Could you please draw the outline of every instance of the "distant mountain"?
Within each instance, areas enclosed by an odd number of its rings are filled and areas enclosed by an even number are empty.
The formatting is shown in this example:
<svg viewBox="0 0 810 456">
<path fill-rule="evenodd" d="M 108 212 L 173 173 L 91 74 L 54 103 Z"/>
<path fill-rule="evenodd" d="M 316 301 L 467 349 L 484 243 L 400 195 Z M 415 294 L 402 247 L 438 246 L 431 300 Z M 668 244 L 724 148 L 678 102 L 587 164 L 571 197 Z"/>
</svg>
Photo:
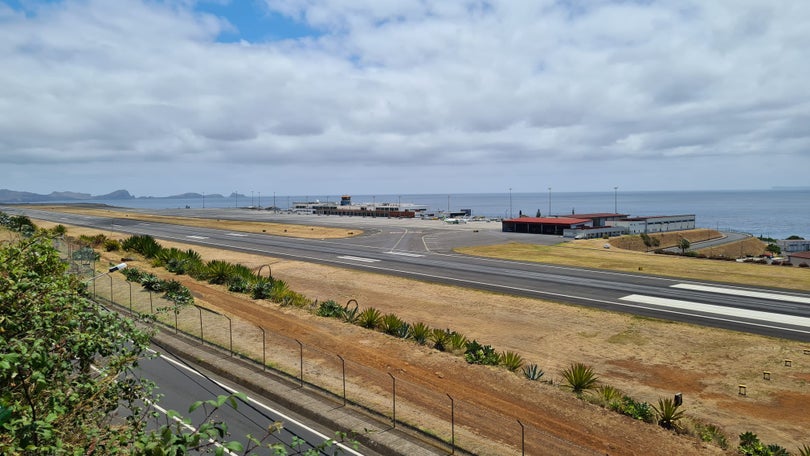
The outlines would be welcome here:
<svg viewBox="0 0 810 456">
<path fill-rule="evenodd" d="M 113 200 L 133 199 L 135 197 L 126 190 L 118 190 L 105 195 L 99 195 L 95 196 L 90 194 L 65 191 L 66 192 L 53 192 L 47 195 L 25 192 L 16 191 L 5 189 L 0 189 L 0 203 L 25 203 L 48 202 L 69 202 L 74 201 L 78 202 L 92 199 Z"/>
<path fill-rule="evenodd" d="M 225 198 L 220 194 L 203 194 L 191 192 L 175 195 L 164 197 L 160 197 L 158 198 L 177 199 L 184 199 L 201 198 L 205 197 L 206 198 Z"/>
</svg>

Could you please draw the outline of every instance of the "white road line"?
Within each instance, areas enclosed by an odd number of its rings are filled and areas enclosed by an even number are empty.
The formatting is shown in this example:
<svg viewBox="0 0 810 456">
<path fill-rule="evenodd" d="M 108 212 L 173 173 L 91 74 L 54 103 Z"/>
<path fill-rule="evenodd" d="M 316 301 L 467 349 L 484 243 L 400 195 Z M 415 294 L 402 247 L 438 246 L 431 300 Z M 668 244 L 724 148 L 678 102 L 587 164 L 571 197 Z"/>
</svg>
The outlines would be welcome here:
<svg viewBox="0 0 810 456">
<path fill-rule="evenodd" d="M 694 284 L 682 283 L 673 285 L 670 287 L 675 288 L 715 293 L 731 295 L 751 297 L 765 299 L 810 304 L 810 298 L 806 297 L 788 295 L 784 294 L 760 292 L 742 289 L 724 288 L 704 285 Z"/>
<path fill-rule="evenodd" d="M 342 449 L 345 453 L 359 456 L 363 455 L 349 447 L 337 442 L 332 439 L 294 419 L 254 399 L 249 396 L 245 396 L 247 400 L 255 405 L 260 407 L 281 418 L 282 422 L 289 422 L 307 430 L 324 441 L 331 440 L 334 444 Z M 200 377 L 207 378 L 214 383 L 227 391 L 231 393 L 236 393 L 236 390 L 214 379 L 206 377 L 196 370 L 160 353 L 160 357 L 180 368 L 181 368 Z"/>
<path fill-rule="evenodd" d="M 200 240 L 208 239 L 208 237 L 201 236 L 195 235 L 187 235 L 189 236 L 185 236 L 188 238 Z"/>
<path fill-rule="evenodd" d="M 364 262 L 369 263 L 379 262 L 381 260 L 375 259 L 358 257 L 350 256 L 339 256 L 338 258 L 344 259 L 347 260 Z"/>
<path fill-rule="evenodd" d="M 248 235 L 244 233 L 236 233 L 233 232 L 225 234 L 229 236 L 240 237 L 247 237 Z"/>
<path fill-rule="evenodd" d="M 706 312 L 707 313 L 748 319 L 810 328 L 810 318 L 758 311 L 705 304 L 695 302 L 663 298 L 635 294 L 619 298 L 623 300 L 638 303 L 665 307 L 688 311 Z"/>
<path fill-rule="evenodd" d="M 412 257 L 422 257 L 425 255 L 406 252 L 393 251 L 385 252 L 385 253 L 395 255 L 405 256 Z"/>
</svg>

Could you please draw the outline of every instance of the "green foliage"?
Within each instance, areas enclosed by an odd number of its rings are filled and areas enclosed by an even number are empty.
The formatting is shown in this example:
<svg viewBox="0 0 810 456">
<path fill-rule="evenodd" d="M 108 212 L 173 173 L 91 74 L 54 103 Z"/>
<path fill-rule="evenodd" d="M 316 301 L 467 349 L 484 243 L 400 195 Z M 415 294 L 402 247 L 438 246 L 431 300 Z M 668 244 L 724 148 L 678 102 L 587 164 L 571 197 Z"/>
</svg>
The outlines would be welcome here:
<svg viewBox="0 0 810 456">
<path fill-rule="evenodd" d="M 321 302 L 316 312 L 317 316 L 336 318 L 342 318 L 344 311 L 343 307 L 333 300 L 327 300 L 322 302 Z"/>
<path fill-rule="evenodd" d="M 695 429 L 698 435 L 703 442 L 713 442 L 723 449 L 728 449 L 728 438 L 718 426 L 711 424 L 696 424 Z M 809 454 L 805 456 L 810 456 Z"/>
<path fill-rule="evenodd" d="M 257 278 L 250 286 L 250 291 L 252 299 L 270 299 L 273 295 L 273 290 L 274 282 L 272 279 L 261 277 L 263 278 Z"/>
<path fill-rule="evenodd" d="M 677 423 L 683 416 L 684 412 L 678 408 L 681 406 L 675 402 L 672 398 L 659 398 L 657 407 L 653 406 L 654 411 L 656 415 L 657 421 L 660 426 L 667 429 L 673 429 L 677 427 Z"/>
<path fill-rule="evenodd" d="M 394 314 L 387 314 L 381 317 L 379 325 L 380 330 L 385 333 L 394 336 L 398 336 L 402 327 L 406 323 Z"/>
<path fill-rule="evenodd" d="M 760 441 L 757 435 L 749 431 L 748 431 L 739 435 L 740 443 L 738 449 L 739 453 L 749 456 L 789 456 L 789 452 L 785 448 L 775 444 L 769 444 L 767 445 Z"/>
<path fill-rule="evenodd" d="M 64 236 L 67 232 L 67 228 L 63 225 L 61 224 L 57 224 L 59 225 L 54 226 L 51 230 L 52 235 L 56 237 L 60 237 Z"/>
<path fill-rule="evenodd" d="M 451 331 L 448 343 L 450 349 L 453 353 L 457 353 L 466 351 L 466 345 L 468 341 L 467 337 L 455 331 Z"/>
<path fill-rule="evenodd" d="M 524 362 L 523 358 L 519 354 L 510 351 L 502 352 L 499 358 L 499 364 L 504 366 L 511 372 L 515 372 L 523 366 Z"/>
<path fill-rule="evenodd" d="M 678 246 L 681 250 L 682 254 L 685 254 L 687 250 L 691 247 L 691 244 L 689 240 L 685 238 L 681 238 L 679 241 Z"/>
<path fill-rule="evenodd" d="M 774 254 L 777 255 L 781 253 L 781 249 L 778 245 L 774 243 L 771 243 L 766 246 L 765 250 Z"/>
<path fill-rule="evenodd" d="M 442 329 L 434 328 L 429 334 L 428 338 L 433 344 L 433 348 L 439 351 L 445 351 L 450 340 L 451 334 L 449 329 Z"/>
<path fill-rule="evenodd" d="M 807 444 L 803 444 L 802 446 L 798 448 L 798 450 L 799 456 L 810 456 L 810 448 Z"/>
<path fill-rule="evenodd" d="M 602 385 L 596 388 L 596 400 L 604 407 L 616 410 L 621 402 L 622 401 L 623 393 L 617 388 L 611 385 Z"/>
<path fill-rule="evenodd" d="M 537 364 L 530 364 L 523 367 L 522 371 L 524 376 L 529 380 L 536 381 L 540 379 L 545 373 L 542 369 L 539 368 Z"/>
<path fill-rule="evenodd" d="M 574 393 L 581 394 L 591 389 L 595 388 L 598 381 L 598 378 L 591 367 L 581 363 L 573 363 L 563 371 L 562 375 L 567 384 L 567 386 L 571 388 Z"/>
<path fill-rule="evenodd" d="M 649 403 L 645 402 L 639 402 L 630 397 L 625 395 L 622 398 L 620 402 L 610 403 L 609 408 L 617 412 L 631 417 L 635 419 L 651 423 L 655 422 L 655 411 Z"/>
<path fill-rule="evenodd" d="M 356 324 L 357 319 L 359 314 L 359 307 L 355 300 L 354 303 L 354 307 L 350 308 L 351 301 L 349 301 L 343 309 L 342 319 L 346 322 L 352 324 Z"/>
<path fill-rule="evenodd" d="M 118 240 L 110 239 L 106 239 L 103 244 L 103 247 L 105 251 L 110 252 L 114 251 L 118 251 L 121 249 L 121 245 L 119 241 Z"/>
<path fill-rule="evenodd" d="M 375 308 L 371 307 L 364 310 L 358 315 L 357 320 L 357 324 L 362 327 L 369 329 L 375 329 L 379 327 L 380 321 L 382 316 L 379 310 Z"/>
<path fill-rule="evenodd" d="M 472 341 L 467 343 L 465 354 L 465 359 L 469 364 L 492 365 L 497 365 L 500 361 L 500 357 L 490 345 L 482 345 L 475 340 Z"/>
<path fill-rule="evenodd" d="M 800 236 L 796 235 L 792 235 L 786 238 L 788 240 L 804 240 L 804 238 Z"/>
<path fill-rule="evenodd" d="M 133 235 L 122 242 L 122 247 L 124 250 L 138 253 L 149 259 L 154 258 L 159 254 L 162 248 L 153 237 L 146 235 Z"/>
<path fill-rule="evenodd" d="M 410 331 L 410 337 L 416 342 L 421 345 L 425 345 L 427 342 L 432 331 L 432 330 L 429 326 L 422 322 L 419 322 L 412 325 Z"/>
<path fill-rule="evenodd" d="M 0 454 L 84 454 L 91 444 L 110 453 L 129 453 L 125 448 L 142 432 L 145 421 L 139 403 L 151 392 L 151 383 L 126 374 L 148 346 L 149 336 L 136 328 L 132 322 L 101 310 L 77 293 L 78 280 L 66 274 L 66 265 L 62 263 L 46 236 L 37 236 L 17 243 L 7 243 L 0 246 L 0 323 L 0 412 Z M 128 419 L 112 424 L 107 413 L 116 409 Z M 91 364 L 101 370 L 102 376 L 91 370 Z"/>
</svg>

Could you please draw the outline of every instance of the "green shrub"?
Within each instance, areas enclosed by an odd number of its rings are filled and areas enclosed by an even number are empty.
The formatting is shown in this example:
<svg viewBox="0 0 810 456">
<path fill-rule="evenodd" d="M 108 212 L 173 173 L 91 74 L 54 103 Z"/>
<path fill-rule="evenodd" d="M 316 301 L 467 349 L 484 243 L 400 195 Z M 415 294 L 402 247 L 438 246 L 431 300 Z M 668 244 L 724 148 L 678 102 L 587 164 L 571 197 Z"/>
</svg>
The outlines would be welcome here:
<svg viewBox="0 0 810 456">
<path fill-rule="evenodd" d="M 432 330 L 429 326 L 422 322 L 419 322 L 412 325 L 410 329 L 410 337 L 416 342 L 421 345 L 423 345 L 427 343 L 430 334 Z"/>
<path fill-rule="evenodd" d="M 543 370 L 539 368 L 537 364 L 530 364 L 522 368 L 523 373 L 526 378 L 530 380 L 535 381 L 539 380 L 544 374 Z"/>
<path fill-rule="evenodd" d="M 382 316 L 379 323 L 379 327 L 381 331 L 387 334 L 394 336 L 398 335 L 401 328 L 405 323 L 399 317 L 394 314 L 387 314 Z"/>
<path fill-rule="evenodd" d="M 653 406 L 654 411 L 656 415 L 657 421 L 660 426 L 667 429 L 673 429 L 677 427 L 678 422 L 683 416 L 683 411 L 679 409 L 680 405 L 675 403 L 675 401 L 671 398 L 659 398 L 657 407 Z"/>
<path fill-rule="evenodd" d="M 430 341 L 433 343 L 433 348 L 440 351 L 445 351 L 449 342 L 451 332 L 447 329 L 441 329 L 435 328 L 430 332 L 429 337 Z"/>
<path fill-rule="evenodd" d="M 697 424 L 695 427 L 698 435 L 703 442 L 711 442 L 716 444 L 723 449 L 728 449 L 728 441 L 727 437 L 720 428 L 712 424 Z M 805 456 L 810 456 L 810 452 L 808 455 L 802 455 Z"/>
<path fill-rule="evenodd" d="M 359 307 L 356 301 L 354 301 L 355 307 L 350 309 L 350 304 L 353 301 L 349 301 L 343 309 L 342 319 L 346 322 L 352 324 L 356 324 L 359 313 Z"/>
<path fill-rule="evenodd" d="M 106 241 L 105 239 L 103 246 L 105 251 L 110 252 L 115 251 L 119 251 L 121 248 L 120 242 L 117 240 L 111 239 L 107 239 Z"/>
<path fill-rule="evenodd" d="M 449 334 L 448 346 L 453 353 L 457 353 L 466 351 L 466 346 L 468 339 L 463 335 L 454 331 Z"/>
<path fill-rule="evenodd" d="M 479 344 L 476 340 L 467 343 L 465 354 L 465 360 L 470 364 L 493 365 L 497 365 L 500 361 L 500 357 L 491 346 Z"/>
<path fill-rule="evenodd" d="M 328 300 L 320 303 L 320 304 L 316 312 L 317 316 L 336 318 L 340 318 L 343 316 L 344 310 L 338 303 L 333 300 Z"/>
<path fill-rule="evenodd" d="M 810 446 L 806 445 L 808 444 L 803 444 L 802 447 L 799 447 L 798 452 L 799 452 L 799 456 L 810 456 Z"/>
<path fill-rule="evenodd" d="M 371 307 L 362 311 L 358 316 L 357 320 L 357 324 L 362 327 L 369 329 L 375 329 L 379 326 L 382 315 L 376 308 Z"/>
<path fill-rule="evenodd" d="M 596 390 L 596 396 L 597 400 L 603 407 L 607 408 L 616 409 L 618 404 L 622 401 L 623 393 L 617 388 L 610 385 L 600 385 Z"/>
<path fill-rule="evenodd" d="M 228 291 L 239 293 L 247 293 L 251 288 L 251 284 L 245 279 L 241 277 L 236 276 L 231 278 L 228 282 Z"/>
<path fill-rule="evenodd" d="M 625 415 L 629 416 L 635 419 L 651 423 L 655 422 L 655 413 L 653 408 L 646 402 L 639 402 L 628 396 L 623 396 L 620 402 L 612 404 L 610 408 L 613 410 Z"/>
<path fill-rule="evenodd" d="M 581 363 L 574 363 L 563 371 L 562 375 L 567 384 L 567 386 L 571 388 L 574 393 L 581 394 L 591 389 L 595 388 L 598 378 L 591 367 Z"/>
<path fill-rule="evenodd" d="M 524 362 L 523 358 L 519 354 L 510 351 L 502 352 L 499 358 L 499 364 L 505 366 L 510 372 L 514 372 L 521 368 Z"/>
</svg>

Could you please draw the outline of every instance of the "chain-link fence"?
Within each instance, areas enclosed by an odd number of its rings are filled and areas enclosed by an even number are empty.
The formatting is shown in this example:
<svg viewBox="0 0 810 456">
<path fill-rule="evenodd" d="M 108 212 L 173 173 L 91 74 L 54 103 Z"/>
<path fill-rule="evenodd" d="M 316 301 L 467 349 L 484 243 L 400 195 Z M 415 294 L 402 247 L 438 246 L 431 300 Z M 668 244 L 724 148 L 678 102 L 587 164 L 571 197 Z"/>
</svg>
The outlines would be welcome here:
<svg viewBox="0 0 810 456">
<path fill-rule="evenodd" d="M 523 422 L 530 419 L 505 415 L 494 406 L 489 408 L 477 402 L 475 397 L 455 397 L 409 380 L 405 375 L 399 375 L 354 361 L 350 346 L 342 353 L 330 352 L 318 347 L 311 346 L 277 331 L 270 331 L 242 318 L 198 305 L 177 306 L 157 293 L 145 290 L 137 283 L 128 282 L 120 276 L 109 274 L 94 276 L 96 258 L 87 254 L 87 247 L 58 240 L 57 245 L 69 262 L 70 271 L 87 278 L 88 290 L 98 300 L 111 303 L 132 316 L 149 317 L 165 331 L 182 333 L 198 339 L 200 343 L 219 347 L 233 355 L 256 363 L 264 369 L 284 374 L 301 385 L 313 386 L 332 395 L 336 403 L 363 408 L 390 420 L 392 427 L 406 426 L 444 442 L 453 453 L 457 449 L 477 454 L 517 455 L 536 454 L 596 455 L 595 451 L 578 445 L 560 436 L 560 430 L 544 430 Z"/>
</svg>

